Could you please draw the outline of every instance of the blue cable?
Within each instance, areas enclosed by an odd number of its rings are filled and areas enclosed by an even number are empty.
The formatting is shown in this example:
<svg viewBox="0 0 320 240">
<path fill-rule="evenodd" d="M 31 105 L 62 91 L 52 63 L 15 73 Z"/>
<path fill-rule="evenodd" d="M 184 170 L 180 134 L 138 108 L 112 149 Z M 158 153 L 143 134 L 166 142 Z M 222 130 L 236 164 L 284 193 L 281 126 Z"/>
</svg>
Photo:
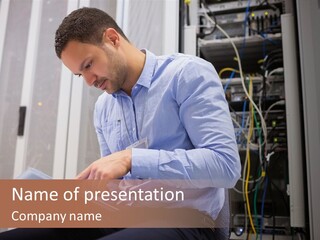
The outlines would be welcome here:
<svg viewBox="0 0 320 240">
<path fill-rule="evenodd" d="M 240 48 L 240 53 L 239 55 L 241 59 L 242 57 L 243 51 L 245 47 L 246 43 L 246 29 L 248 21 L 247 21 L 249 13 L 249 12 L 251 1 L 249 0 L 246 8 L 244 23 L 243 22 L 244 26 L 244 37 L 241 49 Z"/>
<path fill-rule="evenodd" d="M 245 100 L 243 104 L 242 120 L 241 128 L 243 129 L 244 127 L 244 124 L 245 120 L 244 122 L 245 117 L 246 116 L 244 116 L 246 111 L 246 107 L 247 101 Z"/>
<path fill-rule="evenodd" d="M 262 45 L 263 51 L 263 60 L 265 58 L 266 54 L 266 40 L 269 38 L 267 38 L 265 33 L 263 33 L 261 34 L 264 40 Z"/>
<path fill-rule="evenodd" d="M 232 71 L 227 82 L 226 83 L 224 87 L 224 92 L 226 92 L 228 86 L 233 78 L 235 74 L 235 71 Z"/>
<path fill-rule="evenodd" d="M 241 127 L 238 131 L 236 135 L 236 136 L 240 136 L 241 134 L 243 128 L 244 130 L 244 126 L 245 120 L 244 122 L 245 117 L 246 107 L 247 102 L 245 99 L 243 103 L 242 119 Z M 239 140 L 238 143 L 241 143 Z"/>
</svg>

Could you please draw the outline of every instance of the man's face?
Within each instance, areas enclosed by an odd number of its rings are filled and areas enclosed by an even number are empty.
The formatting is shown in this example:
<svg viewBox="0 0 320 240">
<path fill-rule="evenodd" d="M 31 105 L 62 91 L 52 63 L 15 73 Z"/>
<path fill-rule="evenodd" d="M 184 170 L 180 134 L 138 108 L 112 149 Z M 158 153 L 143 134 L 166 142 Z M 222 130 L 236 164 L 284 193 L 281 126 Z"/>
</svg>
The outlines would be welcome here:
<svg viewBox="0 0 320 240">
<path fill-rule="evenodd" d="M 125 60 L 119 55 L 114 47 L 109 42 L 100 47 L 92 44 L 82 43 L 78 41 L 70 41 L 62 52 L 61 59 L 65 66 L 69 68 L 75 75 L 83 76 L 83 77 L 89 86 L 93 85 L 98 88 L 111 94 L 121 89 L 126 80 L 127 68 Z"/>
</svg>

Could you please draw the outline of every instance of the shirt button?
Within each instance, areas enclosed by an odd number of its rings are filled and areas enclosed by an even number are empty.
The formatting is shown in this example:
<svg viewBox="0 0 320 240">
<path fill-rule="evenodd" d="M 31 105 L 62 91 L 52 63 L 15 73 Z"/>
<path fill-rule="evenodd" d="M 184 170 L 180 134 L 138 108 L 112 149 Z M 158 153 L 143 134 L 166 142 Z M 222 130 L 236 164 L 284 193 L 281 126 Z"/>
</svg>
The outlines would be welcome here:
<svg viewBox="0 0 320 240">
<path fill-rule="evenodd" d="M 135 128 L 133 128 L 133 133 L 135 130 Z"/>
</svg>

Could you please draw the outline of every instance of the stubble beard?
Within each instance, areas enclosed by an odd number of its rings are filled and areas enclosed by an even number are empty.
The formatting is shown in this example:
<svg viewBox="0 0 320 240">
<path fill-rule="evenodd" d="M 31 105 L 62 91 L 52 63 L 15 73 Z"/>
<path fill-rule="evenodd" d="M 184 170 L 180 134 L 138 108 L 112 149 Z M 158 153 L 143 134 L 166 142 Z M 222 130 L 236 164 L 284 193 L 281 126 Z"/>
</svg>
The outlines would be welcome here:
<svg viewBox="0 0 320 240">
<path fill-rule="evenodd" d="M 110 84 L 111 88 L 109 89 L 105 89 L 105 91 L 109 93 L 113 93 L 118 91 L 123 88 L 126 82 L 127 74 L 127 69 L 126 65 L 119 56 L 107 49 L 104 49 L 106 56 L 109 57 L 112 66 L 111 67 L 113 71 L 110 79 L 104 78 L 101 79 L 105 80 L 110 81 Z"/>
</svg>

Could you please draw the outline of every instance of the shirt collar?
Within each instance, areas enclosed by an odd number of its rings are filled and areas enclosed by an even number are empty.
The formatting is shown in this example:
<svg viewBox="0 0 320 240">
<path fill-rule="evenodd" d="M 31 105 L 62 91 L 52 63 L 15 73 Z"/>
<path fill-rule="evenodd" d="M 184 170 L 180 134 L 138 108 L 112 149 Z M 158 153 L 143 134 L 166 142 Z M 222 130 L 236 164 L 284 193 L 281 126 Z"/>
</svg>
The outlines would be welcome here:
<svg viewBox="0 0 320 240">
<path fill-rule="evenodd" d="M 144 49 L 140 50 L 146 54 L 146 58 L 144 66 L 140 76 L 135 85 L 140 85 L 145 87 L 148 88 L 150 87 L 152 78 L 153 77 L 156 63 L 156 56 L 152 53 L 146 49 Z"/>
<path fill-rule="evenodd" d="M 146 49 L 142 49 L 140 50 L 146 54 L 146 58 L 144 66 L 140 76 L 137 81 L 133 88 L 136 86 L 141 86 L 145 87 L 149 89 L 151 84 L 152 78 L 153 77 L 156 65 L 156 56 L 151 52 Z M 112 97 L 117 97 L 117 95 L 122 95 L 123 92 L 123 94 L 125 93 L 121 90 L 118 91 L 112 94 L 114 96 Z"/>
</svg>

